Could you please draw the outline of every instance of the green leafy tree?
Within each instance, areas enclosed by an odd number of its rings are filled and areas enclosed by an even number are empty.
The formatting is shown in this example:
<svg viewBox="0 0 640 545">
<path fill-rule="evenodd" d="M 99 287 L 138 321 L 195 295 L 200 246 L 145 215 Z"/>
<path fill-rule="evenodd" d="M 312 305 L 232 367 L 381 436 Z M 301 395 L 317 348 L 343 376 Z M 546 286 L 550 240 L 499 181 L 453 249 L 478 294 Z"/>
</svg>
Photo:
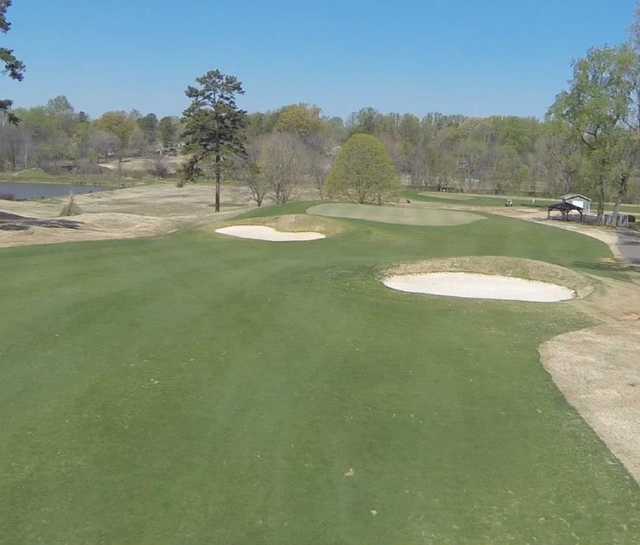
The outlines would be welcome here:
<svg viewBox="0 0 640 545">
<path fill-rule="evenodd" d="M 118 150 L 118 157 L 119 165 L 121 165 L 123 157 L 128 148 L 131 137 L 137 126 L 136 122 L 125 112 L 106 112 L 101 118 L 96 121 L 96 128 L 105 132 L 110 133 L 117 137 L 119 143 Z"/>
<path fill-rule="evenodd" d="M 562 194 L 579 191 L 586 192 L 580 185 L 581 173 L 584 167 L 584 158 L 580 140 L 576 135 L 566 124 L 559 122 L 545 124 L 543 136 L 540 141 L 540 158 L 544 171 L 543 177 L 547 177 L 554 184 L 550 187 L 557 193 Z M 558 187 L 553 180 L 558 180 Z"/>
<path fill-rule="evenodd" d="M 324 126 L 321 116 L 321 110 L 314 106 L 310 106 L 306 104 L 290 105 L 283 108 L 278 117 L 275 127 L 276 131 L 295 134 L 303 139 L 316 135 L 322 131 Z"/>
<path fill-rule="evenodd" d="M 161 119 L 158 125 L 158 129 L 160 141 L 162 145 L 165 150 L 171 147 L 175 144 L 178 132 L 178 128 L 176 120 L 173 118 L 168 116 Z"/>
<path fill-rule="evenodd" d="M 399 179 L 394 165 L 381 141 L 372 135 L 364 134 L 355 134 L 342 147 L 327 181 L 327 193 L 331 196 L 342 196 L 362 204 L 374 202 L 382 205 L 383 199 L 397 192 L 400 188 Z"/>
<path fill-rule="evenodd" d="M 629 146 L 625 141 L 631 135 L 628 129 L 634 122 L 634 98 L 636 91 L 636 83 L 634 75 L 637 71 L 638 58 L 633 49 L 625 45 L 620 47 L 608 47 L 590 50 L 586 57 L 574 63 L 573 74 L 569 90 L 559 94 L 549 113 L 549 118 L 566 124 L 581 142 L 585 150 L 593 175 L 598 197 L 598 217 L 603 218 L 608 184 L 613 181 L 618 187 L 617 196 L 624 195 L 630 173 L 627 168 L 620 171 L 620 158 L 625 156 Z"/>
<path fill-rule="evenodd" d="M 11 79 L 18 81 L 22 81 L 26 67 L 23 63 L 15 57 L 13 50 L 6 48 L 0 48 L 0 65 L 3 66 L 3 72 L 7 74 Z M 11 29 L 11 23 L 7 20 L 6 15 L 7 11 L 12 4 L 12 0 L 0 0 L 0 33 L 5 34 Z M 17 116 L 10 111 L 13 101 L 6 99 L 0 99 L 0 113 L 7 113 L 9 122 L 13 124 L 17 124 L 19 120 Z"/>
<path fill-rule="evenodd" d="M 159 122 L 157 117 L 155 114 L 151 113 L 137 120 L 138 125 L 143 133 L 146 141 L 149 144 L 153 144 L 157 141 L 157 137 Z"/>
<path fill-rule="evenodd" d="M 352 135 L 361 133 L 372 134 L 376 134 L 384 123 L 383 116 L 378 111 L 371 107 L 367 107 L 360 110 L 352 115 L 349 123 Z"/>
<path fill-rule="evenodd" d="M 199 163 L 212 163 L 215 179 L 215 211 L 220 212 L 220 198 L 223 170 L 226 162 L 231 161 L 235 156 L 245 154 L 244 131 L 246 123 L 246 112 L 236 105 L 236 96 L 244 94 L 242 84 L 236 77 L 224 74 L 217 69 L 207 73 L 196 80 L 197 85 L 188 87 L 185 94 L 191 101 L 191 105 L 184 111 L 183 118 L 185 129 L 183 134 L 186 145 L 186 150 L 192 154 L 195 169 Z"/>
</svg>

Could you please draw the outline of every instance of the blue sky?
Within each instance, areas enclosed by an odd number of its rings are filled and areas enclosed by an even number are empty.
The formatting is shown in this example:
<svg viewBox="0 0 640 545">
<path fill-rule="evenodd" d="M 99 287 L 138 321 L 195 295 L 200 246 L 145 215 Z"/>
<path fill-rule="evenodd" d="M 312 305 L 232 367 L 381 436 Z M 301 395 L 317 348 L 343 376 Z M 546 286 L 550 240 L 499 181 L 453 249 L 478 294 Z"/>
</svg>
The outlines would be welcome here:
<svg viewBox="0 0 640 545">
<path fill-rule="evenodd" d="M 37 105 L 56 95 L 65 94 L 76 107 L 95 116 L 107 110 L 132 108 L 161 115 L 179 114 L 185 106 L 184 89 L 198 75 L 214 67 L 236 75 L 244 82 L 247 93 L 241 104 L 250 111 L 273 109 L 285 104 L 303 102 L 318 104 L 327 115 L 345 116 L 361 107 L 372 106 L 382 111 L 425 113 L 434 111 L 472 115 L 507 114 L 541 116 L 570 77 L 570 60 L 582 56 L 589 47 L 625 41 L 635 0 L 521 0 L 323 1 L 290 1 L 246 2 L 222 0 L 63 0 L 15 0 L 9 14 L 13 29 L 0 43 L 13 48 L 29 67 L 25 82 L 18 84 L 0 78 L 0 96 L 12 97 L 19 106 Z"/>
</svg>

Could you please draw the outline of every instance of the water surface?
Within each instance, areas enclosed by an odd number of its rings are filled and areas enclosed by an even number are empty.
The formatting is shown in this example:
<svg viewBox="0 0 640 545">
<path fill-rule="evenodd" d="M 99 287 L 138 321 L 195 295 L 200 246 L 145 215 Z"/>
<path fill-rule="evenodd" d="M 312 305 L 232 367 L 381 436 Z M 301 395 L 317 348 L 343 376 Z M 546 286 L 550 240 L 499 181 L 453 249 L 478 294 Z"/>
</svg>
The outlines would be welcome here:
<svg viewBox="0 0 640 545">
<path fill-rule="evenodd" d="M 11 195 L 16 200 L 33 200 L 47 198 L 65 197 L 72 193 L 76 195 L 103 191 L 109 188 L 92 185 L 63 184 L 28 182 L 22 183 L 0 182 L 0 199 Z"/>
</svg>

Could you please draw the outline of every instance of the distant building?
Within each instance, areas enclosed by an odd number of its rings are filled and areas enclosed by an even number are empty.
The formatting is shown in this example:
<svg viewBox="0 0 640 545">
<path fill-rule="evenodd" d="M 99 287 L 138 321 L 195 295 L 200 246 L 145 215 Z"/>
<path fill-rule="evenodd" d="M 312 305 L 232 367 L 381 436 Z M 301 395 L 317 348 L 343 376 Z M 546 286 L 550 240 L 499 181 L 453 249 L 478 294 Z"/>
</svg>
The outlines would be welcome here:
<svg viewBox="0 0 640 545">
<path fill-rule="evenodd" d="M 548 207 L 548 217 L 551 218 L 551 212 L 561 212 L 563 220 L 570 221 L 570 212 L 577 212 L 579 216 L 580 222 L 592 224 L 598 223 L 616 227 L 626 227 L 635 222 L 636 218 L 633 215 L 621 213 L 616 214 L 610 213 L 604 213 L 601 217 L 592 212 L 592 199 L 581 194 L 570 193 L 561 197 L 561 202 L 552 205 Z"/>
<path fill-rule="evenodd" d="M 570 204 L 577 208 L 581 209 L 583 213 L 587 215 L 591 214 L 591 210 L 592 200 L 588 197 L 581 194 L 570 193 L 562 196 L 561 199 L 562 203 Z"/>
</svg>

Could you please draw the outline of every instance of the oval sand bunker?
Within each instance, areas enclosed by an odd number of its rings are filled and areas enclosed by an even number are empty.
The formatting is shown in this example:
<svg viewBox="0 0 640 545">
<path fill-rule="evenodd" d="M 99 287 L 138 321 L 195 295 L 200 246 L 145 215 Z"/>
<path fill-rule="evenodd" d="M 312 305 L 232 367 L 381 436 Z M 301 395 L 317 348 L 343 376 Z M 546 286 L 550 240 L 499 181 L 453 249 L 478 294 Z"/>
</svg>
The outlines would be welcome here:
<svg viewBox="0 0 640 545">
<path fill-rule="evenodd" d="M 275 242 L 295 242 L 319 240 L 327 237 L 323 234 L 315 232 L 283 232 L 270 227 L 257 225 L 239 225 L 217 229 L 216 233 L 245 239 L 260 240 Z"/>
<path fill-rule="evenodd" d="M 408 274 L 391 276 L 384 280 L 385 287 L 404 292 L 466 298 L 519 301 L 528 302 L 543 302 L 547 303 L 565 301 L 575 298 L 576 294 L 573 290 L 559 285 L 543 282 L 503 276 L 468 273 L 447 273 Z"/>
</svg>

